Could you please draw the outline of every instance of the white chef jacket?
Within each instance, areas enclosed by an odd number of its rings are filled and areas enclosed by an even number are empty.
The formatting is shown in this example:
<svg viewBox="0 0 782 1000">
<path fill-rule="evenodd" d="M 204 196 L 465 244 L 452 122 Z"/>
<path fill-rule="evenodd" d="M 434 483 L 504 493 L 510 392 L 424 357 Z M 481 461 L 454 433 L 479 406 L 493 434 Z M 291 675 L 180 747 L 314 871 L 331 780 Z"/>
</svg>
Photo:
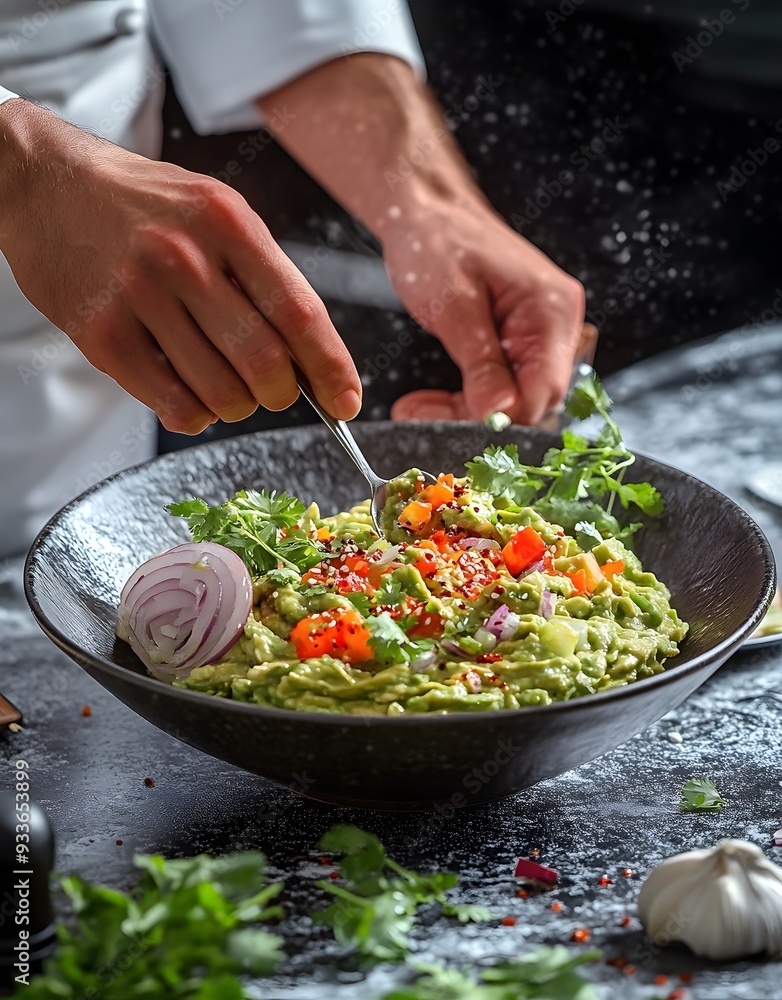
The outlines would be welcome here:
<svg viewBox="0 0 782 1000">
<path fill-rule="evenodd" d="M 405 0 L 35 0 L 2 0 L 0 16 L 0 104 L 17 95 L 33 98 L 64 118 L 144 156 L 159 156 L 164 74 L 150 42 L 150 29 L 170 69 L 178 96 L 194 128 L 203 135 L 260 127 L 263 119 L 253 100 L 319 64 L 363 50 L 398 56 L 424 74 L 423 62 Z M 90 365 L 73 344 L 23 297 L 4 258 L 0 255 L 0 557 L 26 548 L 45 521 L 63 504 L 99 479 L 154 455 L 156 422 L 151 412 Z"/>
</svg>

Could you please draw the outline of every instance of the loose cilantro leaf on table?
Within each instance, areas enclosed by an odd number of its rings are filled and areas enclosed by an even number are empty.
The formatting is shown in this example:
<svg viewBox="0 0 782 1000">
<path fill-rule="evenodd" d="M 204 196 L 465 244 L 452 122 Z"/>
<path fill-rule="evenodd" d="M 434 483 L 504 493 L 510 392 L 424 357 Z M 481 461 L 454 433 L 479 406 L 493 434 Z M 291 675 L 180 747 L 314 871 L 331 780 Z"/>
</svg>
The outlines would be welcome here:
<svg viewBox="0 0 782 1000">
<path fill-rule="evenodd" d="M 301 574 L 321 560 L 324 553 L 323 547 L 298 526 L 305 512 L 305 507 L 297 498 L 273 491 L 242 490 L 222 505 L 210 507 L 203 499 L 196 498 L 167 505 L 166 510 L 173 515 L 185 518 L 195 541 L 209 541 L 224 545 L 239 555 L 254 575 L 261 576 L 281 571 L 280 565 L 290 572 L 284 582 L 291 582 L 293 572 Z M 274 581 L 282 584 L 283 578 L 278 576 Z"/>
<path fill-rule="evenodd" d="M 721 811 L 726 803 L 711 780 L 706 778 L 695 778 L 687 781 L 681 791 L 682 798 L 680 804 L 681 811 L 706 811 L 717 812 Z"/>
<path fill-rule="evenodd" d="M 16 995 L 25 1000 L 74 1000 L 84 996 L 113 1000 L 143 997 L 147 1000 L 206 1000 L 213 997 L 222 1000 L 242 1000 L 246 995 L 239 978 L 245 974 L 270 975 L 281 957 L 281 939 L 253 925 L 282 916 L 282 910 L 272 902 L 282 888 L 281 884 L 264 885 L 265 858 L 258 852 L 244 852 L 220 858 L 205 856 L 170 861 L 158 856 L 137 856 L 133 861 L 143 873 L 139 886 L 129 894 L 90 884 L 75 876 L 62 878 L 62 886 L 72 905 L 72 925 L 60 924 L 55 954 L 45 962 L 43 973 L 21 987 Z"/>
<path fill-rule="evenodd" d="M 344 855 L 338 867 L 345 882 L 321 881 L 316 884 L 337 898 L 328 908 L 316 914 L 316 919 L 332 928 L 339 944 L 356 949 L 363 957 L 379 961 L 400 960 L 408 949 L 407 936 L 412 927 L 417 908 L 421 905 L 434 902 L 445 904 L 443 913 L 465 919 L 456 908 L 446 903 L 445 893 L 457 884 L 459 876 L 449 873 L 420 874 L 403 867 L 388 857 L 380 841 L 372 834 L 348 825 L 339 825 L 326 832 L 319 845 L 323 851 Z M 491 915 L 484 909 L 480 915 L 475 907 L 468 919 L 490 919 Z"/>
<path fill-rule="evenodd" d="M 601 952 L 593 950 L 574 955 L 564 947 L 551 947 L 541 946 L 535 951 L 511 960 L 498 963 L 485 969 L 476 977 L 465 970 L 449 969 L 434 965 L 419 965 L 421 975 L 411 986 L 393 990 L 380 1000 L 537 1000 L 598 1000 L 598 991 L 576 971 L 579 966 L 601 957 Z"/>
<path fill-rule="evenodd" d="M 649 483 L 624 483 L 624 474 L 636 458 L 625 446 L 618 427 L 610 415 L 612 402 L 595 375 L 582 378 L 571 391 L 566 406 L 567 412 L 575 418 L 585 419 L 596 414 L 603 418 L 604 425 L 593 443 L 568 428 L 562 432 L 562 448 L 552 448 L 547 451 L 540 466 L 532 466 L 520 462 L 517 445 L 489 446 L 483 454 L 466 464 L 474 489 L 491 493 L 496 498 L 503 497 L 516 506 L 532 506 L 544 517 L 572 531 L 578 524 L 583 542 L 588 542 L 587 535 L 597 544 L 597 534 L 603 537 L 610 535 L 625 539 L 640 527 L 639 521 L 622 528 L 612 511 L 616 498 L 624 509 L 635 507 L 648 516 L 658 516 L 664 511 L 664 502 L 657 490 Z"/>
</svg>

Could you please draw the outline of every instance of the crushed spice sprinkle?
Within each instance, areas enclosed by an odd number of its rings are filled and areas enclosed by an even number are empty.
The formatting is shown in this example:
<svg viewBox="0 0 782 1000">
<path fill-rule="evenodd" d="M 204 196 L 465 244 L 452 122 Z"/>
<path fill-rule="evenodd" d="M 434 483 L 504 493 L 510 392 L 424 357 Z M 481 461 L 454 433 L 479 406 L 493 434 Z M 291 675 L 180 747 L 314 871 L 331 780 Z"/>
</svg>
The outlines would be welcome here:
<svg viewBox="0 0 782 1000">
<path fill-rule="evenodd" d="M 516 894 L 518 898 L 528 898 L 529 893 L 524 889 L 519 889 Z"/>
<path fill-rule="evenodd" d="M 92 708 L 88 705 L 84 705 L 81 710 L 82 717 L 90 717 L 92 714 Z"/>
<path fill-rule="evenodd" d="M 632 922 L 631 918 L 626 915 L 622 917 L 621 921 L 621 925 L 624 927 L 630 926 Z"/>
<path fill-rule="evenodd" d="M 516 925 L 516 918 L 509 916 L 504 916 L 501 921 L 502 925 L 510 927 Z"/>
<path fill-rule="evenodd" d="M 663 974 L 659 974 L 654 977 L 654 984 L 659 986 L 663 986 L 667 984 L 668 980 L 668 976 Z"/>
<path fill-rule="evenodd" d="M 144 784 L 147 788 L 151 788 L 155 787 L 155 781 L 149 777 L 145 777 L 143 780 Z"/>
<path fill-rule="evenodd" d="M 578 928 L 571 934 L 570 940 L 576 943 L 587 943 L 589 940 L 591 935 L 589 930 L 585 928 Z"/>
<path fill-rule="evenodd" d="M 633 876 L 633 870 L 629 868 L 624 868 L 622 872 L 622 876 L 629 878 Z"/>
<path fill-rule="evenodd" d="M 116 839 L 115 842 L 116 846 L 122 846 L 123 844 L 123 840 L 121 839 Z"/>
<path fill-rule="evenodd" d="M 598 886 L 608 886 L 614 884 L 613 880 L 612 880 L 605 875 L 602 875 L 598 880 Z"/>
<path fill-rule="evenodd" d="M 564 908 L 562 903 L 558 902 L 551 903 L 551 910 L 554 912 L 561 912 Z"/>
</svg>

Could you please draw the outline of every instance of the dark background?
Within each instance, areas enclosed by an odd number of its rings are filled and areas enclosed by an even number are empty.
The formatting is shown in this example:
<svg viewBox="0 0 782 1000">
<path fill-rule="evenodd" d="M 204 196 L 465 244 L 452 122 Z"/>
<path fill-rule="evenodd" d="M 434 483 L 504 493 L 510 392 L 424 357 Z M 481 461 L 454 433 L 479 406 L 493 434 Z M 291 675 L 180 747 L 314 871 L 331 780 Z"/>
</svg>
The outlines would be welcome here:
<svg viewBox="0 0 782 1000">
<path fill-rule="evenodd" d="M 456 135 L 492 204 L 533 242 L 586 286 L 588 312 L 602 332 L 596 367 L 603 375 L 681 343 L 737 327 L 771 309 L 779 284 L 780 150 L 737 190 L 722 195 L 716 185 L 730 179 L 731 169 L 771 136 L 781 140 L 782 88 L 713 74 L 714 49 L 677 67 L 674 56 L 700 28 L 697 22 L 669 20 L 653 5 L 627 5 L 632 18 L 594 9 L 594 4 L 525 2 L 413 0 L 411 6 L 434 92 L 445 109 L 457 116 Z M 277 146 L 269 141 L 251 165 L 237 151 L 249 133 L 204 137 L 193 134 L 170 86 L 165 107 L 165 159 L 230 180 L 264 219 L 277 239 L 370 254 L 377 251 L 373 240 Z M 393 400 L 409 389 L 431 386 L 455 388 L 460 376 L 438 344 L 398 311 L 325 299 L 365 378 L 364 419 L 384 419 Z M 608 121 L 620 123 L 619 135 L 534 219 L 528 198 L 542 206 L 541 189 L 572 164 L 570 157 L 602 132 Z M 207 438 L 314 419 L 306 403 L 280 414 L 261 412 L 238 425 L 219 425 L 204 433 Z M 414 333 L 414 345 L 385 371 L 373 378 L 373 361 L 407 326 Z M 724 50 L 740 38 L 751 12 L 747 9 L 717 40 Z M 482 77 L 493 91 L 470 112 L 465 106 Z M 193 442 L 161 432 L 163 450 Z M 238 175 L 229 179 L 225 167 L 233 159 L 242 165 Z"/>
</svg>

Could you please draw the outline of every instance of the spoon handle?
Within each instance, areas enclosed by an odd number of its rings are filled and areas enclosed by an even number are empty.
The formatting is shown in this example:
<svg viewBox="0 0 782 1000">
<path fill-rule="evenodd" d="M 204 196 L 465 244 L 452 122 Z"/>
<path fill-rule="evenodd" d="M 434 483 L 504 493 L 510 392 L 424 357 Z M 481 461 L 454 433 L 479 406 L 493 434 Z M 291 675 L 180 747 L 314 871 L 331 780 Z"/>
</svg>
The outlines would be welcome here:
<svg viewBox="0 0 782 1000">
<path fill-rule="evenodd" d="M 374 471 L 367 461 L 352 434 L 347 424 L 343 421 L 334 419 L 320 404 L 308 379 L 296 362 L 291 358 L 291 362 L 300 391 L 342 446 L 370 485 L 373 491 L 385 482 Z"/>
</svg>

